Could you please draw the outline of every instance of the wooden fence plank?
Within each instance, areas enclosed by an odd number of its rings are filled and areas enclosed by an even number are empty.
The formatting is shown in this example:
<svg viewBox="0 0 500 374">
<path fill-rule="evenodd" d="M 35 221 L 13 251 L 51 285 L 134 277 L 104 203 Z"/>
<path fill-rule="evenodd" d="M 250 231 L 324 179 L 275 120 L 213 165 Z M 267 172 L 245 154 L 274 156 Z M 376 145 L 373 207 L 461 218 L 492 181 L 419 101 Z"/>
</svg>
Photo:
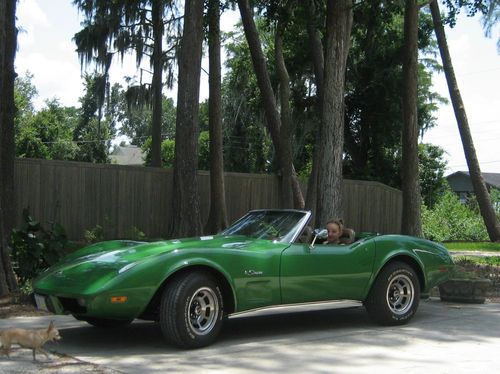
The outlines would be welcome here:
<svg viewBox="0 0 500 374">
<path fill-rule="evenodd" d="M 134 226 L 151 238 L 167 237 L 170 227 L 172 198 L 172 170 L 168 169 L 61 161 L 30 159 L 15 159 L 16 201 L 17 205 L 16 226 L 20 226 L 22 209 L 29 206 L 33 217 L 45 224 L 53 220 L 63 225 L 71 239 L 80 240 L 84 237 L 84 231 L 99 225 L 103 227 L 106 239 L 127 237 Z M 400 233 L 402 205 L 402 192 L 377 182 L 344 180 L 344 222 L 357 231 L 377 231 L 383 233 Z M 231 224 L 250 209 L 278 208 L 280 193 L 278 178 L 272 175 L 225 173 L 226 201 L 228 220 Z M 209 172 L 199 171 L 198 178 L 201 218 L 204 225 L 209 213 L 210 184 Z"/>
</svg>

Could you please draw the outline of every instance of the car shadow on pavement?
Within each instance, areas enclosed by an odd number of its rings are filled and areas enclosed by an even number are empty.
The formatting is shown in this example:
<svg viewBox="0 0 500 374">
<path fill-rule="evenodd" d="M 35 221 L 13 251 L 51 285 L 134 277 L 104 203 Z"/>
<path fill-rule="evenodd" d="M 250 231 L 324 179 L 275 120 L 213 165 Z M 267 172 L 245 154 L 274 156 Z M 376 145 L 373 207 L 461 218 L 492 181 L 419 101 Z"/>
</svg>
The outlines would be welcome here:
<svg viewBox="0 0 500 374">
<path fill-rule="evenodd" d="M 187 351 L 176 349 L 165 341 L 157 323 L 137 321 L 125 328 L 100 329 L 78 322 L 61 330 L 62 340 L 59 345 L 48 344 L 45 348 L 88 362 L 92 362 L 127 373 L 162 373 L 166 370 L 189 373 L 195 370 L 210 372 L 261 372 L 272 367 L 273 372 L 281 372 L 300 367 L 302 372 L 335 372 L 330 369 L 337 366 L 339 372 L 349 369 L 370 372 L 373 365 L 381 362 L 394 368 L 411 367 L 436 369 L 446 364 L 447 360 L 459 360 L 464 350 L 473 352 L 470 365 L 486 362 L 482 352 L 500 343 L 500 304 L 479 306 L 448 304 L 437 301 L 422 301 L 418 313 L 409 324 L 402 326 L 379 326 L 371 322 L 364 308 L 323 310 L 308 312 L 283 313 L 271 315 L 232 318 L 226 321 L 216 342 L 205 348 Z M 405 357 L 404 366 L 401 360 L 401 355 Z"/>
<path fill-rule="evenodd" d="M 479 328 L 477 323 L 466 323 L 469 318 L 477 319 L 486 309 L 472 306 L 460 306 L 431 301 L 426 308 L 421 308 L 409 325 L 388 327 L 374 324 L 363 307 L 344 309 L 335 309 L 303 312 L 283 313 L 259 316 L 231 318 L 225 321 L 220 335 L 214 345 L 232 345 L 251 342 L 257 339 L 262 342 L 268 340 L 284 339 L 301 334 L 326 336 L 368 332 L 376 330 L 403 329 L 419 330 L 420 334 L 430 339 L 448 341 L 458 339 L 480 339 L 482 335 L 498 336 L 496 329 Z M 131 349 L 148 352 L 152 349 L 159 349 L 178 352 L 176 348 L 169 345 L 163 338 L 159 324 L 152 322 L 137 321 L 124 328 L 101 329 L 84 324 L 78 327 L 66 328 L 62 330 L 63 340 L 60 345 L 72 351 L 77 348 L 91 347 L 96 350 L 105 349 L 118 352 L 123 349 Z M 498 313 L 489 313 L 488 318 L 480 319 L 486 325 L 499 323 L 500 317 Z M 454 325 L 460 334 L 446 334 Z M 49 343 L 48 346 L 56 348 L 57 346 Z"/>
<path fill-rule="evenodd" d="M 313 334 L 339 331 L 355 327 L 359 329 L 364 329 L 372 325 L 363 307 L 351 309 L 320 310 L 322 311 L 285 313 L 270 315 L 246 317 L 225 320 L 220 336 L 214 344 L 215 346 L 232 345 L 253 341 L 257 339 L 262 342 L 268 340 L 285 339 L 290 336 L 301 334 Z M 69 354 L 73 354 L 90 349 L 97 352 L 104 349 L 108 354 L 131 350 L 138 354 L 142 352 L 147 353 L 160 348 L 164 353 L 180 351 L 174 347 L 169 345 L 163 338 L 159 324 L 152 322 L 137 321 L 128 326 L 117 328 L 98 328 L 88 325 L 66 328 L 61 331 L 63 339 L 59 345 L 48 343 L 47 348 Z"/>
</svg>

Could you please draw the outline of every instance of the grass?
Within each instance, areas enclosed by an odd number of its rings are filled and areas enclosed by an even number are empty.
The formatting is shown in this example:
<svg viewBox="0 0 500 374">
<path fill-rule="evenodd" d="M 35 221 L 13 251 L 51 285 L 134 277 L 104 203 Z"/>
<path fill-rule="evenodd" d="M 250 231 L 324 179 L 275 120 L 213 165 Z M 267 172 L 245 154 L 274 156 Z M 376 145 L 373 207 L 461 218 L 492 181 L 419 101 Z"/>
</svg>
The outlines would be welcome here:
<svg viewBox="0 0 500 374">
<path fill-rule="evenodd" d="M 480 264 L 490 265 L 495 266 L 500 266 L 500 257 L 496 256 L 489 256 L 487 257 L 476 257 L 476 262 Z"/>
<path fill-rule="evenodd" d="M 466 256 L 461 256 L 454 259 L 455 264 L 460 265 L 469 265 L 478 264 L 494 266 L 500 266 L 500 256 L 478 256 L 468 255 Z"/>
<path fill-rule="evenodd" d="M 445 242 L 444 245 L 449 251 L 459 251 L 463 250 L 478 251 L 486 251 L 493 252 L 497 251 L 500 252 L 500 243 L 486 242 Z"/>
</svg>

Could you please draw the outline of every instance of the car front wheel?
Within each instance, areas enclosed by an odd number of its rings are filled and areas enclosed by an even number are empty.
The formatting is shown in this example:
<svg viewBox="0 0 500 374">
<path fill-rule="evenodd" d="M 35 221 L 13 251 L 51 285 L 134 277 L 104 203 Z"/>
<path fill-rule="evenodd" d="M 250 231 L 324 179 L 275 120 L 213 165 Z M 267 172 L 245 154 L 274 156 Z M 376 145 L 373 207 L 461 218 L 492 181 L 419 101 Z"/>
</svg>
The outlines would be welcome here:
<svg viewBox="0 0 500 374">
<path fill-rule="evenodd" d="M 399 262 L 394 262 L 385 266 L 378 275 L 374 283 L 365 303 L 366 308 L 372 319 L 376 322 L 383 325 L 399 325 L 407 323 L 413 316 L 416 312 L 419 304 L 420 296 L 420 286 L 418 278 L 413 268 L 405 263 Z"/>
<path fill-rule="evenodd" d="M 198 348 L 209 345 L 215 340 L 221 329 L 223 313 L 223 298 L 219 287 L 213 278 L 208 273 L 198 272 L 185 275 L 175 279 L 165 288 L 162 298 L 160 312 L 160 326 L 163 334 L 167 341 L 180 348 Z"/>
</svg>

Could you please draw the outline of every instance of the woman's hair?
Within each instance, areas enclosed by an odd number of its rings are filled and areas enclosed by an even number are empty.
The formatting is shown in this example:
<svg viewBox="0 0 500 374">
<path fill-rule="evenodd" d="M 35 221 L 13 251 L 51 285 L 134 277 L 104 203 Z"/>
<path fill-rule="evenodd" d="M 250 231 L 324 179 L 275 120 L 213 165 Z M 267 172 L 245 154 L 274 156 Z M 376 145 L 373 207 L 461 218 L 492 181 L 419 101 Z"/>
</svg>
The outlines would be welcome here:
<svg viewBox="0 0 500 374">
<path fill-rule="evenodd" d="M 341 219 L 331 219 L 333 220 L 329 220 L 326 224 L 327 225 L 331 223 L 337 224 L 339 228 L 340 233 L 342 233 L 344 228 L 343 220 Z"/>
</svg>

